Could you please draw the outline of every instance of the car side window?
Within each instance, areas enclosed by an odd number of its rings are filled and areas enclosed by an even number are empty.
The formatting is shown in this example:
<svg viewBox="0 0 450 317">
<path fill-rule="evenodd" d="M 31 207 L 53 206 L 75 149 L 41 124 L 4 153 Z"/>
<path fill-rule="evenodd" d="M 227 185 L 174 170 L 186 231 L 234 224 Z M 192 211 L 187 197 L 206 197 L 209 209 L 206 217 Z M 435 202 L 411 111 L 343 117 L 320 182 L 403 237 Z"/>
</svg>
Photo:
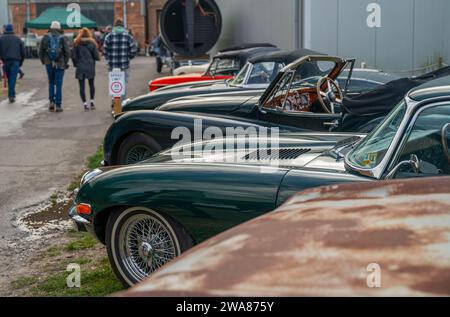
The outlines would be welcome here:
<svg viewBox="0 0 450 317">
<path fill-rule="evenodd" d="M 426 109 L 420 113 L 401 150 L 398 162 L 409 160 L 414 153 L 419 158 L 421 165 L 421 171 L 425 176 L 442 175 L 450 175 L 450 163 L 446 155 L 441 135 L 442 128 L 448 123 L 450 123 L 450 105 L 443 105 Z"/>
</svg>

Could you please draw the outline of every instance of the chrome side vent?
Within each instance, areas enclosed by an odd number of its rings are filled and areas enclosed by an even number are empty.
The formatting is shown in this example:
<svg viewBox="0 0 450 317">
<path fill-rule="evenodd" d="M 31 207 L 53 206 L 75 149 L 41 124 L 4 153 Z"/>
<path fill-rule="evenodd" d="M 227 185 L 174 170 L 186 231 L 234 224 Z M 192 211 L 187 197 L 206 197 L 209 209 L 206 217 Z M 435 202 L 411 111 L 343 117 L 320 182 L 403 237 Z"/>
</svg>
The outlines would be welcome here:
<svg viewBox="0 0 450 317">
<path fill-rule="evenodd" d="M 311 149 L 294 148 L 292 149 L 285 148 L 281 149 L 274 149 L 258 150 L 248 154 L 242 158 L 247 161 L 259 160 L 291 160 L 295 159 L 304 154 L 308 153 Z"/>
</svg>

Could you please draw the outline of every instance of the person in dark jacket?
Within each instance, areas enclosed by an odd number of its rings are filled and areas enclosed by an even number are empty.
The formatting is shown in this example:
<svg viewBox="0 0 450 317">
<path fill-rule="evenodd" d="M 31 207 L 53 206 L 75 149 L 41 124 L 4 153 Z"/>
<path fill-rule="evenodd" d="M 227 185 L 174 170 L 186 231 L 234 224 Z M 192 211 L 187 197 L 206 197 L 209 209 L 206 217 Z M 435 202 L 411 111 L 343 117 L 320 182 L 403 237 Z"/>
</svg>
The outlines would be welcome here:
<svg viewBox="0 0 450 317">
<path fill-rule="evenodd" d="M 49 86 L 49 111 L 54 112 L 62 112 L 62 89 L 64 74 L 65 70 L 69 67 L 68 62 L 70 58 L 70 48 L 67 40 L 63 35 L 59 21 L 53 21 L 49 31 L 43 38 L 40 46 L 39 55 L 42 64 L 45 65 L 47 71 Z"/>
<path fill-rule="evenodd" d="M 123 21 L 121 19 L 117 19 L 111 33 L 106 36 L 104 43 L 104 56 L 108 63 L 108 69 L 110 73 L 114 69 L 119 69 L 125 73 L 125 89 L 122 98 L 125 99 L 127 92 L 128 80 L 129 76 L 130 60 L 136 56 L 137 50 L 136 42 L 132 36 L 127 31 L 124 27 Z"/>
<path fill-rule="evenodd" d="M 87 28 L 83 28 L 77 37 L 74 42 L 74 48 L 72 54 L 73 63 L 76 68 L 76 78 L 79 82 L 80 96 L 83 103 L 85 111 L 96 109 L 94 100 L 95 94 L 95 75 L 96 61 L 100 60 L 97 44 L 91 33 Z M 88 80 L 90 91 L 90 109 L 87 103 L 85 89 L 85 81 Z"/>
<path fill-rule="evenodd" d="M 16 83 L 20 68 L 23 64 L 25 57 L 25 51 L 23 42 L 13 33 L 13 25 L 9 24 L 4 26 L 5 33 L 0 37 L 0 58 L 3 63 L 3 69 L 8 79 L 8 96 L 10 103 L 14 103 L 16 95 L 15 90 Z"/>
</svg>

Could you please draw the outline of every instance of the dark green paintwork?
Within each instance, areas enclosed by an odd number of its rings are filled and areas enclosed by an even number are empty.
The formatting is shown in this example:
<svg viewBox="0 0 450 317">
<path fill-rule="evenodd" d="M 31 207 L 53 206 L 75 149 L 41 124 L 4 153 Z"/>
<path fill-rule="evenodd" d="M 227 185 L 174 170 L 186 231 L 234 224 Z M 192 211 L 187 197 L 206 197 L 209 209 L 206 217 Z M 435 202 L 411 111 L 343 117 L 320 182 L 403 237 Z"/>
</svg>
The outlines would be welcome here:
<svg viewBox="0 0 450 317">
<path fill-rule="evenodd" d="M 94 218 L 99 213 L 112 207 L 123 206 L 137 206 L 149 208 L 171 217 L 183 225 L 192 235 L 197 242 L 201 241 L 228 228 L 258 216 L 275 208 L 276 204 L 278 186 L 287 171 L 282 169 L 275 173 L 267 174 L 261 174 L 259 168 L 208 165 L 186 165 L 155 165 L 121 168 L 100 176 L 92 182 L 82 187 L 76 201 L 90 203 L 94 211 Z M 242 181 L 245 176 L 246 182 Z"/>
<path fill-rule="evenodd" d="M 99 239 L 103 241 L 104 217 L 99 216 L 119 207 L 143 207 L 155 210 L 174 219 L 187 229 L 196 241 L 200 242 L 226 229 L 270 211 L 276 208 L 295 192 L 308 188 L 329 184 L 363 180 L 367 179 L 346 173 L 343 168 L 343 160 L 335 162 L 335 167 L 328 169 L 307 168 L 308 161 L 322 160 L 328 155 L 324 151 L 331 148 L 339 141 L 347 139 L 352 135 L 327 134 L 321 135 L 309 134 L 281 137 L 281 145 L 288 147 L 306 147 L 311 150 L 305 155 L 305 167 L 291 167 L 282 165 L 277 168 L 261 169 L 267 162 L 249 162 L 239 165 L 224 163 L 217 164 L 188 162 L 184 163 L 173 162 L 169 153 L 162 153 L 141 164 L 119 168 L 106 168 L 105 172 L 80 188 L 76 201 L 80 203 L 89 203 L 95 213 L 87 219 L 94 221 Z"/>
</svg>

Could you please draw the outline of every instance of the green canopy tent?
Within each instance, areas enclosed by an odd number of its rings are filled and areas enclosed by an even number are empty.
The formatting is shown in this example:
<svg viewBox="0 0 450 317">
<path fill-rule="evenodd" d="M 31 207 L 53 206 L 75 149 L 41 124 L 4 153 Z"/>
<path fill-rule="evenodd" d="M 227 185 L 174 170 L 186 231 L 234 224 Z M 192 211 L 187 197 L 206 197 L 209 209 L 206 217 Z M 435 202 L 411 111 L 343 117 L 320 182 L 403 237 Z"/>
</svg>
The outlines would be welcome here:
<svg viewBox="0 0 450 317">
<path fill-rule="evenodd" d="M 26 22 L 25 27 L 32 29 L 49 29 L 52 21 L 59 21 L 63 29 L 75 29 L 85 27 L 90 28 L 94 28 L 97 26 L 96 22 L 92 21 L 81 14 L 80 23 L 81 21 L 80 27 L 72 27 L 67 24 L 69 15 L 73 13 L 69 11 L 62 7 L 54 7 L 46 10 L 38 17 L 32 20 Z"/>
</svg>

